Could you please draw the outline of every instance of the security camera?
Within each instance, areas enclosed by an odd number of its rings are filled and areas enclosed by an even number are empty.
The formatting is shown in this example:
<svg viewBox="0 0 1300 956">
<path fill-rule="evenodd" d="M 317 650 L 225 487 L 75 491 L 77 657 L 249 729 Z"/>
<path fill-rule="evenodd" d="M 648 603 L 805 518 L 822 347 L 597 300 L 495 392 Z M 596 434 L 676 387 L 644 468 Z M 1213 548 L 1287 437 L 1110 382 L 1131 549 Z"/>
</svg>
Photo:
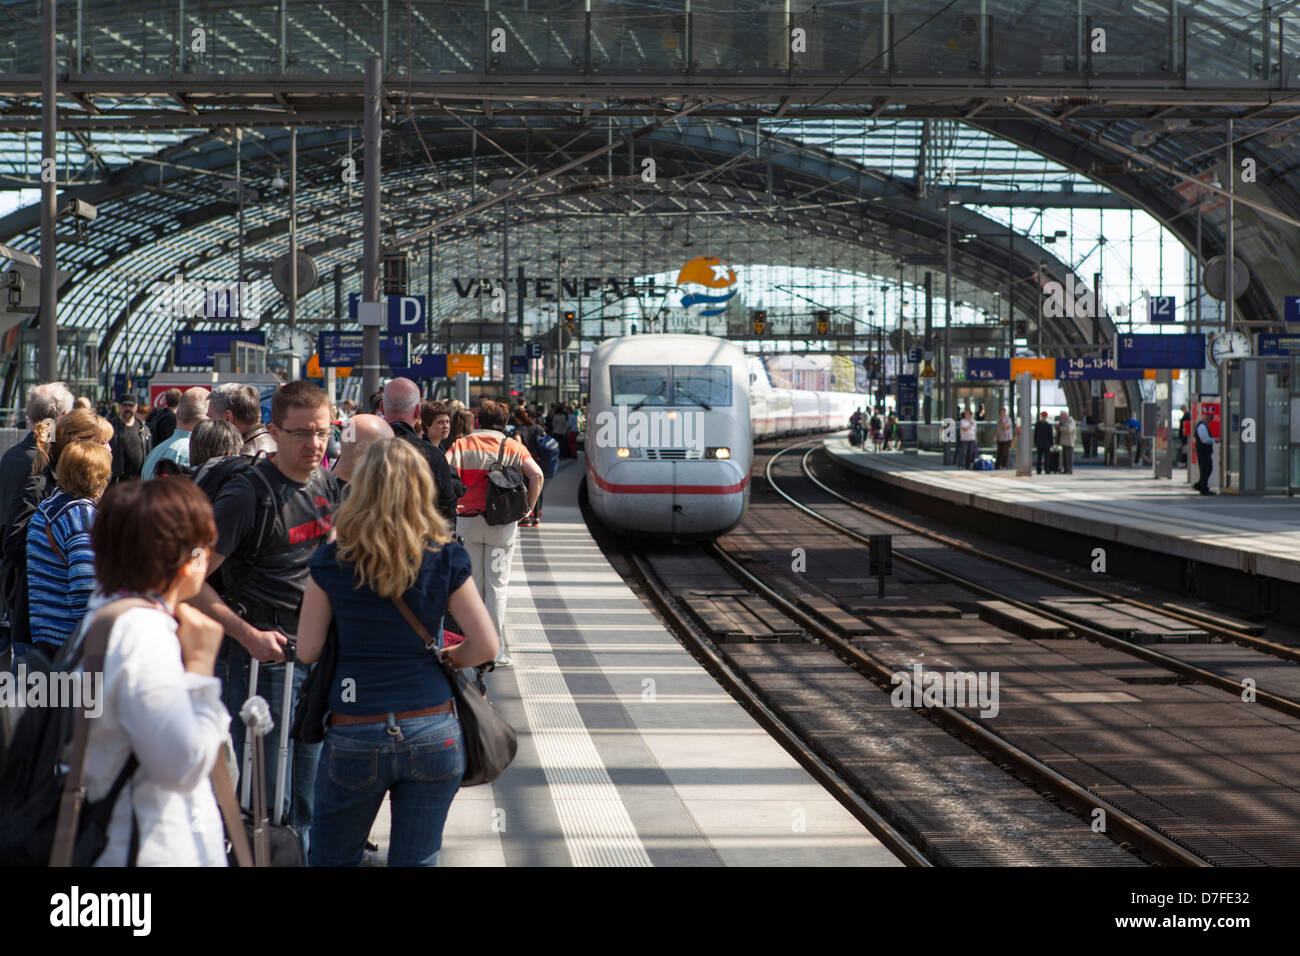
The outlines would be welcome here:
<svg viewBox="0 0 1300 956">
<path fill-rule="evenodd" d="M 94 220 L 98 215 L 97 207 L 90 203 L 80 199 L 71 199 L 63 211 L 67 214 L 71 215 L 75 218 L 88 221 Z"/>
</svg>

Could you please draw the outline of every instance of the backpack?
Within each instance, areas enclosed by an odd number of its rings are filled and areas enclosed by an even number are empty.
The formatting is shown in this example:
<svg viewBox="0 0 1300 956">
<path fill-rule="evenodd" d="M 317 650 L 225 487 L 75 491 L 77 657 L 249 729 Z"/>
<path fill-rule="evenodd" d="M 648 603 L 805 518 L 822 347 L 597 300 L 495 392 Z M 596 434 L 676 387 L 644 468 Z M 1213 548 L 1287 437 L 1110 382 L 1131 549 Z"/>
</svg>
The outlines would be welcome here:
<svg viewBox="0 0 1300 956">
<path fill-rule="evenodd" d="M 503 437 L 497 453 L 497 460 L 490 466 L 484 479 L 487 483 L 485 498 L 484 519 L 488 525 L 495 526 L 510 524 L 518 521 L 530 512 L 527 484 L 520 469 L 513 466 L 502 466 L 501 461 L 506 439 Z"/>
<path fill-rule="evenodd" d="M 243 587 L 255 566 L 253 558 L 266 547 L 270 535 L 281 520 L 281 509 L 272 486 L 256 463 L 269 459 L 263 451 L 254 456 L 234 455 L 204 463 L 196 474 L 195 482 L 214 503 L 222 488 L 239 476 L 247 474 L 254 487 L 259 491 L 257 532 L 256 543 L 250 551 L 232 553 L 218 570 L 213 583 L 225 603 L 242 616 L 240 601 Z"/>
<path fill-rule="evenodd" d="M 0 753 L 0 866 L 90 866 L 106 847 L 108 827 L 116 800 L 139 764 L 132 753 L 105 796 L 96 802 L 85 802 L 84 775 L 90 724 L 82 701 L 62 701 L 63 706 L 26 708 L 18 715 L 12 737 Z M 70 641 L 56 658 L 55 667 L 59 672 L 70 672 L 81 662 L 85 673 L 103 672 L 109 636 L 120 615 L 132 609 L 155 606 L 144 599 L 130 598 L 111 602 L 97 610 L 80 642 Z M 135 836 L 134 819 L 130 860 L 134 860 Z M 66 766 L 62 758 L 70 742 L 72 748 Z"/>
<path fill-rule="evenodd" d="M 560 448 L 556 439 L 543 432 L 538 435 L 538 463 L 545 477 L 549 478 L 557 474 L 560 455 Z"/>
<path fill-rule="evenodd" d="M 12 639 L 20 643 L 31 643 L 26 550 L 27 528 L 36 509 L 45 500 L 58 491 L 51 470 L 47 470 L 31 477 L 36 480 L 23 489 L 24 496 L 30 486 L 38 497 L 21 502 L 26 506 L 21 513 L 9 515 L 14 520 L 4 528 L 3 565 L 0 569 L 0 594 L 3 598 L 9 615 Z"/>
</svg>

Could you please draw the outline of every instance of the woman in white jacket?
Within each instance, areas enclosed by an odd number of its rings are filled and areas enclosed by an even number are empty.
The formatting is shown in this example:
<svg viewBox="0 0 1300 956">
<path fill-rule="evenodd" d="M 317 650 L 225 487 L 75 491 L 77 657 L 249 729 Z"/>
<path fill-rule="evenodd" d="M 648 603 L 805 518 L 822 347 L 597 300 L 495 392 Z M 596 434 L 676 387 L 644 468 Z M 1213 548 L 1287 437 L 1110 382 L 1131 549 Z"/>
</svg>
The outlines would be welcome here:
<svg viewBox="0 0 1300 956">
<path fill-rule="evenodd" d="M 209 553 L 217 538 L 209 501 L 193 483 L 175 477 L 118 484 L 103 495 L 92 531 L 98 587 L 72 645 L 79 644 L 96 609 L 119 597 L 141 597 L 155 606 L 128 610 L 113 624 L 97 700 L 88 703 L 92 716 L 86 763 L 87 798 L 101 800 L 133 752 L 139 764 L 112 811 L 106 847 L 96 866 L 127 866 L 134 822 L 138 848 L 136 866 L 226 866 L 223 827 L 208 777 L 227 737 L 229 718 L 212 671 L 222 635 L 221 626 L 184 602 L 198 593 L 207 574 Z"/>
</svg>

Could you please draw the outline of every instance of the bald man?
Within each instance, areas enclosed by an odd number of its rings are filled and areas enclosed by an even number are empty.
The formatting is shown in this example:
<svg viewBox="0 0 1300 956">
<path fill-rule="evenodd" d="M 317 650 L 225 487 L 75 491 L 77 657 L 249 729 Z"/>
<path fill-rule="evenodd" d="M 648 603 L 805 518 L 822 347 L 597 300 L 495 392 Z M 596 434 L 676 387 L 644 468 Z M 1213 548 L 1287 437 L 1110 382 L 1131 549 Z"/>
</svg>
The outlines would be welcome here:
<svg viewBox="0 0 1300 956">
<path fill-rule="evenodd" d="M 341 484 L 351 481 L 355 469 L 371 445 L 378 441 L 395 437 L 394 431 L 384 419 L 376 415 L 362 414 L 352 416 L 344 426 L 341 455 L 332 471 Z"/>
<path fill-rule="evenodd" d="M 433 504 L 451 527 L 455 528 L 457 503 L 465 491 L 464 486 L 442 452 L 424 438 L 419 429 L 421 395 L 418 386 L 409 378 L 395 378 L 384 388 L 379 412 L 391 427 L 395 436 L 413 443 L 430 465 L 436 488 L 436 500 Z"/>
</svg>

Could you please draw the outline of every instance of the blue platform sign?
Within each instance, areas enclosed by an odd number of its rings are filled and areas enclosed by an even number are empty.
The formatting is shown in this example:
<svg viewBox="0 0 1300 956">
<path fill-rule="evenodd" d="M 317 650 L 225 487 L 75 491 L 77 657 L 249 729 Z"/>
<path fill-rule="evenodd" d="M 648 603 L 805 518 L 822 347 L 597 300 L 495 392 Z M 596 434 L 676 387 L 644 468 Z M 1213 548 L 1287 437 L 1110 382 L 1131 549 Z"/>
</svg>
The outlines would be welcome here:
<svg viewBox="0 0 1300 956">
<path fill-rule="evenodd" d="M 1284 319 L 1286 323 L 1300 322 L 1300 296 L 1286 296 L 1284 300 Z"/>
<path fill-rule="evenodd" d="M 1300 352 L 1300 335 L 1264 334 L 1258 336 L 1257 355 L 1266 356 L 1276 355 L 1281 356 L 1288 355 L 1294 352 Z"/>
<path fill-rule="evenodd" d="M 391 335 L 408 335 L 414 333 L 424 334 L 427 330 L 426 297 L 421 295 L 415 296 L 386 296 L 387 332 Z M 349 293 L 348 305 L 350 318 L 356 320 L 361 297 L 359 293 Z"/>
<path fill-rule="evenodd" d="M 528 366 L 529 358 L 525 355 L 514 355 L 510 357 L 510 374 L 515 375 L 527 375 L 529 370 Z"/>
<path fill-rule="evenodd" d="M 444 354 L 425 354 L 418 356 L 412 357 L 410 366 L 406 368 L 392 367 L 393 377 L 402 377 L 417 379 L 446 378 L 447 356 Z"/>
<path fill-rule="evenodd" d="M 265 333 L 261 331 L 200 331 L 186 330 L 175 332 L 173 362 L 174 366 L 212 366 L 215 354 L 228 354 L 233 342 L 240 341 L 261 345 L 265 345 Z"/>
<path fill-rule="evenodd" d="M 1149 321 L 1156 324 L 1165 323 L 1172 323 L 1176 321 L 1176 299 L 1172 296 L 1154 296 L 1149 298 Z"/>
<path fill-rule="evenodd" d="M 1083 380 L 1140 380 L 1144 378 L 1144 369 L 1117 369 L 1110 357 L 1071 357 L 1056 359 L 1057 379 L 1066 381 Z"/>
<path fill-rule="evenodd" d="M 1011 376 L 1010 372 L 1011 364 L 1009 358 L 969 358 L 966 362 L 966 381 L 1010 381 Z"/>
<path fill-rule="evenodd" d="M 923 357 L 923 349 L 919 347 L 915 347 L 907 350 L 907 361 L 911 363 L 918 363 L 922 361 Z"/>
<path fill-rule="evenodd" d="M 1116 364 L 1117 369 L 1203 369 L 1205 362 L 1205 335 L 1200 333 L 1182 334 L 1123 334 L 1118 336 L 1118 352 Z"/>
<path fill-rule="evenodd" d="M 898 415 L 900 420 L 907 421 L 913 421 L 917 419 L 918 402 L 917 375 L 899 375 L 897 379 L 898 391 Z"/>
<path fill-rule="evenodd" d="M 542 343 L 534 342 L 527 345 L 527 357 L 531 359 L 540 359 L 543 355 L 543 347 Z"/>
<path fill-rule="evenodd" d="M 362 361 L 364 334 L 359 332 L 323 331 L 318 334 L 317 350 L 319 357 L 319 364 L 323 367 L 343 367 L 360 365 Z M 381 334 L 379 338 L 381 360 L 392 368 L 410 368 L 409 339 L 406 335 L 387 335 Z"/>
</svg>

